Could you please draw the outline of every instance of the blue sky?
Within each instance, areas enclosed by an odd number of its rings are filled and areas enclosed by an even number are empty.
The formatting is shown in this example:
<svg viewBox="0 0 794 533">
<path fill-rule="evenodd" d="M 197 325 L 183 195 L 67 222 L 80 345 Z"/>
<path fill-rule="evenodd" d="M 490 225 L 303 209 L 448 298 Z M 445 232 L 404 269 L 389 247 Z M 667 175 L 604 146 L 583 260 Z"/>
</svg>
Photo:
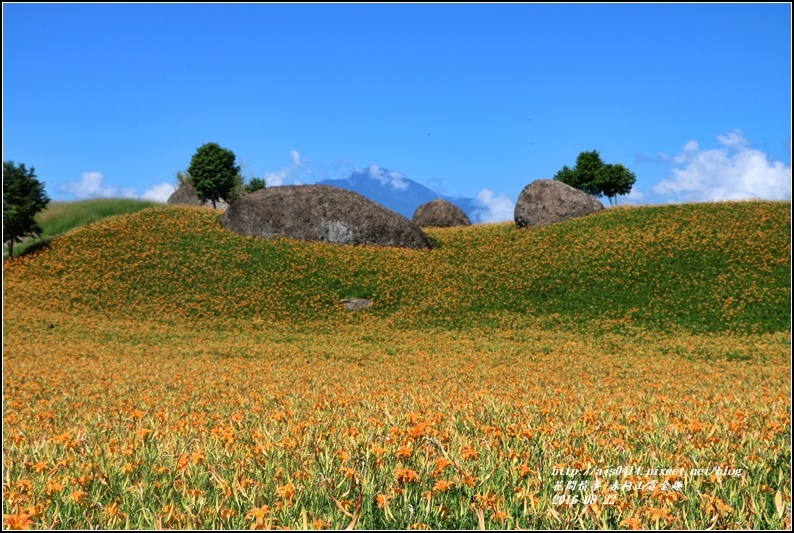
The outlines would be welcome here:
<svg viewBox="0 0 794 533">
<path fill-rule="evenodd" d="M 564 165 L 573 166 L 580 151 L 598 150 L 606 163 L 622 163 L 638 176 L 633 192 L 619 202 L 642 204 L 748 198 L 791 199 L 791 4 L 99 4 L 7 4 L 3 4 L 3 159 L 32 166 L 53 200 L 73 200 L 95 196 L 133 196 L 165 200 L 198 147 L 212 141 L 234 151 L 246 177 L 266 177 L 269 186 L 347 177 L 354 169 L 386 169 L 449 195 L 479 198 L 487 214 L 481 221 L 512 219 L 512 206 L 525 185 L 539 178 L 550 178 Z"/>
</svg>

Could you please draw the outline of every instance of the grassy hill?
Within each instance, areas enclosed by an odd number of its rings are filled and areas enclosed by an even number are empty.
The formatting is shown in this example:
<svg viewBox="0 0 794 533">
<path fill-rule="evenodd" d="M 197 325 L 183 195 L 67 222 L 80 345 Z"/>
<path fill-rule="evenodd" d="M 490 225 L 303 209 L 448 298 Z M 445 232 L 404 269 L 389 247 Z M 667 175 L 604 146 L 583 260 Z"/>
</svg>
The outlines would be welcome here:
<svg viewBox="0 0 794 533">
<path fill-rule="evenodd" d="M 203 208 L 157 206 L 93 222 L 51 239 L 46 245 L 4 262 L 3 431 L 4 526 L 55 529 L 445 529 L 686 529 L 791 529 L 791 466 L 790 203 L 751 202 L 608 209 L 588 217 L 538 229 L 521 229 L 505 224 L 428 231 L 438 246 L 430 252 L 246 238 L 222 228 L 217 212 Z M 375 306 L 359 312 L 346 312 L 337 301 L 348 296 L 371 296 Z M 608 473 L 620 466 L 648 469 L 630 474 Z"/>
<path fill-rule="evenodd" d="M 29 239 L 13 248 L 15 255 L 20 255 L 31 249 L 41 247 L 47 243 L 54 237 L 86 224 L 112 216 L 132 213 L 158 205 L 155 201 L 121 198 L 101 198 L 72 202 L 52 202 L 34 218 L 42 231 L 39 237 Z M 4 245 L 4 258 L 7 257 L 7 251 Z"/>
<path fill-rule="evenodd" d="M 362 314 L 345 312 L 338 304 L 340 297 L 369 296 L 376 304 L 364 313 L 387 319 L 396 326 L 453 329 L 502 326 L 527 323 L 597 332 L 616 328 L 751 333 L 784 331 L 790 329 L 790 203 L 744 202 L 614 208 L 588 217 L 538 229 L 519 230 L 512 223 L 428 231 L 437 244 L 435 251 L 417 251 L 372 247 L 346 247 L 279 239 L 266 241 L 236 235 L 221 226 L 217 211 L 161 205 L 100 221 L 52 240 L 46 247 L 5 264 L 5 297 L 64 311 L 91 310 L 118 317 L 156 316 L 163 320 L 222 319 L 273 322 L 356 322 Z"/>
</svg>

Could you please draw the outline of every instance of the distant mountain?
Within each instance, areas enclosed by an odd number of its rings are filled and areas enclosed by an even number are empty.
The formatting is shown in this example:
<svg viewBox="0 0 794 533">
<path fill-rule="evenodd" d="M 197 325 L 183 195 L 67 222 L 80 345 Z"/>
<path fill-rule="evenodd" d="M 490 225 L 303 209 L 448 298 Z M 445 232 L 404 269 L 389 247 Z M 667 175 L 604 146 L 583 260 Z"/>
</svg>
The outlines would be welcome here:
<svg viewBox="0 0 794 533">
<path fill-rule="evenodd" d="M 330 179 L 317 182 L 319 184 L 337 187 L 355 192 L 404 216 L 410 220 L 416 210 L 421 204 L 440 198 L 449 201 L 463 210 L 474 224 L 477 208 L 472 198 L 454 198 L 441 195 L 399 173 L 373 165 L 367 169 L 361 170 L 355 170 L 347 179 Z"/>
</svg>

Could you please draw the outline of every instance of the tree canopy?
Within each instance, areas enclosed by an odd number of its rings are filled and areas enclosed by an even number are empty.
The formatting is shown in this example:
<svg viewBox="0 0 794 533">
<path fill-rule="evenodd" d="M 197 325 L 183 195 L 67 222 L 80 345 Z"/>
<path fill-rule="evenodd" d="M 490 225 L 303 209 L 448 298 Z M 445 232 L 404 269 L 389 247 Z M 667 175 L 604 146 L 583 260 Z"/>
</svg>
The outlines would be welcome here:
<svg viewBox="0 0 794 533">
<path fill-rule="evenodd" d="M 634 173 L 621 164 L 604 164 L 597 150 L 579 153 L 574 169 L 565 166 L 555 174 L 554 179 L 562 182 L 586 193 L 597 197 L 606 196 L 613 205 L 618 195 L 624 195 L 629 193 L 636 180 Z"/>
<path fill-rule="evenodd" d="M 261 178 L 252 178 L 249 182 L 245 187 L 245 192 L 250 193 L 254 192 L 258 190 L 266 188 L 266 183 L 265 179 Z"/>
<path fill-rule="evenodd" d="M 24 164 L 16 165 L 11 161 L 3 162 L 3 241 L 8 246 L 9 257 L 13 257 L 13 246 L 15 242 L 20 242 L 24 236 L 40 234 L 41 230 L 35 220 L 35 215 L 45 207 L 51 201 L 44 190 L 44 185 L 37 179 L 34 168 L 27 169 Z"/>
<path fill-rule="evenodd" d="M 198 197 L 202 201 L 211 201 L 214 209 L 217 201 L 222 200 L 230 203 L 237 187 L 241 184 L 240 168 L 235 161 L 235 155 L 231 150 L 221 147 L 216 143 L 207 143 L 198 148 L 191 161 L 190 167 L 187 172 Z"/>
</svg>

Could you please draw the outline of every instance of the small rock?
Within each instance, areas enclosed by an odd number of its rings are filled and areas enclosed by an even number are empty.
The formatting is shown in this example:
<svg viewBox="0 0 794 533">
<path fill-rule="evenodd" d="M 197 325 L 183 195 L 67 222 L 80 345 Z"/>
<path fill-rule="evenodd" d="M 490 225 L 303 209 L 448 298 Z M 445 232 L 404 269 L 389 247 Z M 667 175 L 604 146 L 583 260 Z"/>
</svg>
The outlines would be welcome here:
<svg viewBox="0 0 794 533">
<path fill-rule="evenodd" d="M 346 309 L 350 311 L 355 311 L 368 308 L 372 306 L 372 301 L 368 299 L 364 298 L 349 298 L 343 299 L 339 303 L 343 304 Z"/>
<path fill-rule="evenodd" d="M 458 226 L 468 226 L 472 224 L 464 211 L 450 202 L 440 199 L 435 199 L 419 206 L 415 212 L 412 219 L 413 223 L 421 227 L 438 227 L 442 228 Z"/>
</svg>

